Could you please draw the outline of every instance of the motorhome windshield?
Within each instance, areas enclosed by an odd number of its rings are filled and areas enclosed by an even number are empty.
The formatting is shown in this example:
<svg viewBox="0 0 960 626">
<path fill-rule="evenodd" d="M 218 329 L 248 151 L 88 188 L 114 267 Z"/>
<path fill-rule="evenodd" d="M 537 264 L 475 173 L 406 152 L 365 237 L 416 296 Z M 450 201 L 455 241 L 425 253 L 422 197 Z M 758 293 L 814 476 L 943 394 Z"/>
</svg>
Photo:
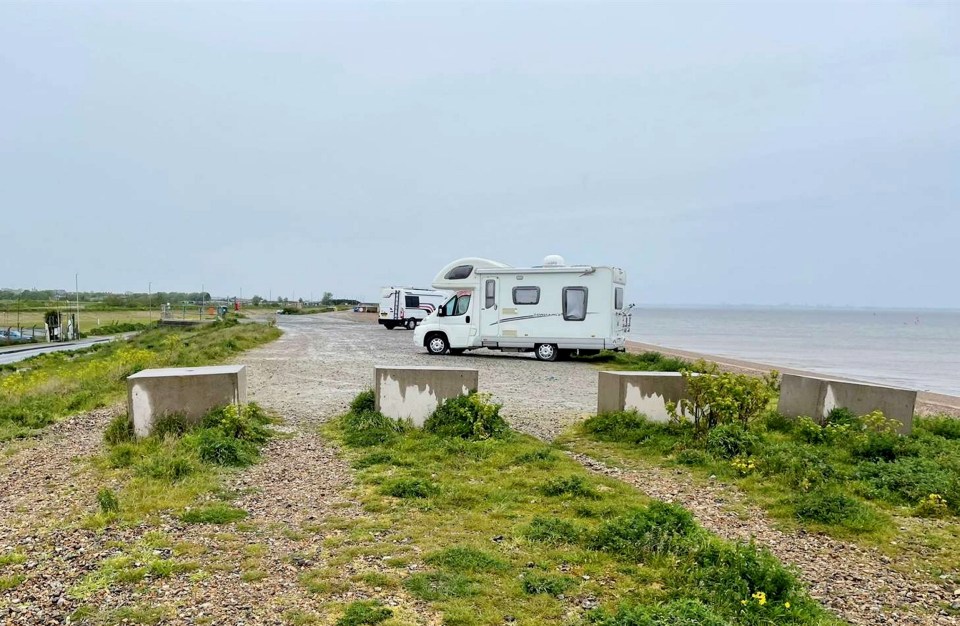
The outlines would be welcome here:
<svg viewBox="0 0 960 626">
<path fill-rule="evenodd" d="M 463 315 L 468 313 L 471 295 L 461 295 L 459 296 L 454 296 L 443 305 L 443 313 L 446 317 Z"/>
</svg>

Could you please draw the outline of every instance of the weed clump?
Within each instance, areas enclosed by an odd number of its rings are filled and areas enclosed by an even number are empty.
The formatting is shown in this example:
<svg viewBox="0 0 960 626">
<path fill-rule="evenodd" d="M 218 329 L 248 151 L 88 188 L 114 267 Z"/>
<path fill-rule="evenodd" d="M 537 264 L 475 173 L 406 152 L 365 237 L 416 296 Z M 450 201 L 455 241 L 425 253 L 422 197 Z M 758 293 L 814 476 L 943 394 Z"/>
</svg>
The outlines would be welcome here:
<svg viewBox="0 0 960 626">
<path fill-rule="evenodd" d="M 430 572 L 411 575 L 403 583 L 406 589 L 412 594 L 426 601 L 436 601 L 451 598 L 458 598 L 471 596 L 477 594 L 477 584 L 465 576 L 457 573 Z"/>
<path fill-rule="evenodd" d="M 717 426 L 708 433 L 706 444 L 707 450 L 716 457 L 729 460 L 734 458 L 752 456 L 759 445 L 758 437 L 751 432 L 741 423 L 730 423 Z"/>
<path fill-rule="evenodd" d="M 340 423 L 343 433 L 344 442 L 348 445 L 354 447 L 368 447 L 392 442 L 404 429 L 403 425 L 399 422 L 386 417 L 374 409 L 374 392 L 367 390 L 357 395 L 351 403 L 351 410 L 341 418 Z"/>
<path fill-rule="evenodd" d="M 336 621 L 336 626 L 375 626 L 389 619 L 393 614 L 392 610 L 383 606 L 379 601 L 355 601 L 349 605 L 343 615 Z"/>
<path fill-rule="evenodd" d="M 97 502 L 102 513 L 107 514 L 115 513 L 119 512 L 120 507 L 118 498 L 113 491 L 107 488 L 102 488 L 97 494 Z"/>
<path fill-rule="evenodd" d="M 359 393 L 353 400 L 350 405 L 350 411 L 356 414 L 360 414 L 368 412 L 373 412 L 376 410 L 375 405 L 375 392 L 372 390 L 366 390 Z"/>
<path fill-rule="evenodd" d="M 128 414 L 122 414 L 114 417 L 109 423 L 104 432 L 104 442 L 111 446 L 126 442 L 133 441 L 135 437 L 133 423 Z"/>
<path fill-rule="evenodd" d="M 822 488 L 805 493 L 800 493 L 794 496 L 793 503 L 795 513 L 798 519 L 832 525 L 844 526 L 851 529 L 864 531 L 878 529 L 882 521 L 872 509 L 853 497 L 843 493 L 836 489 Z"/>
<path fill-rule="evenodd" d="M 427 498 L 433 495 L 437 492 L 437 487 L 432 482 L 417 478 L 400 478 L 387 482 L 381 491 L 386 495 L 403 499 Z"/>
<path fill-rule="evenodd" d="M 179 437 L 188 431 L 189 425 L 184 414 L 172 413 L 161 417 L 152 423 L 151 436 L 161 440 L 168 435 L 175 437 Z"/>
<path fill-rule="evenodd" d="M 640 561 L 652 555 L 681 554 L 689 551 L 695 541 L 703 534 L 688 510 L 676 505 L 657 501 L 644 509 L 638 509 L 607 522 L 600 527 L 588 542 L 591 548 L 625 556 L 631 560 Z"/>
<path fill-rule="evenodd" d="M 426 562 L 444 569 L 456 572 L 473 572 L 502 570 L 507 567 L 506 563 L 478 549 L 462 546 L 458 546 L 445 549 L 427 557 Z"/>
<path fill-rule="evenodd" d="M 181 521 L 192 524 L 224 524 L 237 521 L 244 519 L 247 515 L 246 511 L 223 504 L 216 504 L 208 506 L 194 508 L 184 512 L 180 517 Z"/>
<path fill-rule="evenodd" d="M 489 395 L 474 392 L 468 395 L 449 399 L 441 403 L 424 424 L 424 431 L 442 436 L 476 440 L 480 440 L 504 436 L 509 430 L 509 426 L 499 413 L 501 405 L 490 402 Z"/>
<path fill-rule="evenodd" d="M 569 576 L 540 573 L 526 573 L 521 580 L 521 585 L 525 593 L 533 595 L 538 594 L 544 594 L 554 596 L 558 596 L 564 593 L 577 584 L 576 580 Z"/>
<path fill-rule="evenodd" d="M 573 475 L 568 477 L 551 479 L 541 487 L 541 492 L 548 496 L 559 496 L 568 495 L 574 497 L 593 499 L 599 499 L 599 495 L 582 476 L 577 475 Z"/>
<path fill-rule="evenodd" d="M 532 541 L 550 544 L 577 544 L 581 538 L 582 532 L 572 523 L 556 517 L 535 517 L 527 527 L 523 529 L 522 535 Z"/>
<path fill-rule="evenodd" d="M 588 617 L 590 623 L 599 626 L 730 626 L 730 623 L 712 611 L 708 607 L 696 600 L 680 600 L 659 606 L 631 605 L 621 606 L 616 612 L 596 611 Z"/>
</svg>

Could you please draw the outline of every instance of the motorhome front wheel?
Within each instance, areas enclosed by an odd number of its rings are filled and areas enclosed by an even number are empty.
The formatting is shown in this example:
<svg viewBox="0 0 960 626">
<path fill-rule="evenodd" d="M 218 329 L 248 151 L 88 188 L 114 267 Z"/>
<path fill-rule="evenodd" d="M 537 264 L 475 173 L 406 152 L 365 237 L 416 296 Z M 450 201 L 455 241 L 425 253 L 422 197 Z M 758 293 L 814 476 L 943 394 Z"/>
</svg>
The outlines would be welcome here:
<svg viewBox="0 0 960 626">
<path fill-rule="evenodd" d="M 446 353 L 449 347 L 446 338 L 442 335 L 437 334 L 432 336 L 427 342 L 427 349 L 430 354 L 438 355 L 442 355 Z"/>
<path fill-rule="evenodd" d="M 416 329 L 415 328 L 417 324 L 417 320 L 412 318 L 408 319 L 405 324 L 407 329 L 410 330 Z"/>
</svg>

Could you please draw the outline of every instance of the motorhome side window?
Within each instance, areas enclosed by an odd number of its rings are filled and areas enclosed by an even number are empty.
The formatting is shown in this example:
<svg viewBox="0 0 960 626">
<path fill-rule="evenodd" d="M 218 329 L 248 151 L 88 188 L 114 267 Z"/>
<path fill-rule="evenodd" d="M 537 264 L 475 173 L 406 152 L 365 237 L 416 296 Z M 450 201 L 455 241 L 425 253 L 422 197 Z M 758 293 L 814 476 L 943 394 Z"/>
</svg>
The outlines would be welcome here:
<svg viewBox="0 0 960 626">
<path fill-rule="evenodd" d="M 586 317 L 587 307 L 587 288 L 583 287 L 567 287 L 563 289 L 563 318 L 567 321 L 584 321 Z"/>
<path fill-rule="evenodd" d="M 420 300 L 418 296 L 405 295 L 405 304 L 406 308 L 418 308 L 420 305 Z"/>
<path fill-rule="evenodd" d="M 540 297 L 540 287 L 524 286 L 526 287 L 514 287 L 512 291 L 513 303 L 516 305 L 535 305 L 539 303 Z"/>
<path fill-rule="evenodd" d="M 622 310 L 624 301 L 624 289 L 621 287 L 617 287 L 615 290 L 615 310 Z"/>
<path fill-rule="evenodd" d="M 474 268 L 473 265 L 461 265 L 450 270 L 444 277 L 447 280 L 460 280 L 468 278 L 472 273 Z"/>
<path fill-rule="evenodd" d="M 496 281 L 492 279 L 485 280 L 485 295 L 484 308 L 489 309 L 495 305 L 495 297 Z"/>
</svg>

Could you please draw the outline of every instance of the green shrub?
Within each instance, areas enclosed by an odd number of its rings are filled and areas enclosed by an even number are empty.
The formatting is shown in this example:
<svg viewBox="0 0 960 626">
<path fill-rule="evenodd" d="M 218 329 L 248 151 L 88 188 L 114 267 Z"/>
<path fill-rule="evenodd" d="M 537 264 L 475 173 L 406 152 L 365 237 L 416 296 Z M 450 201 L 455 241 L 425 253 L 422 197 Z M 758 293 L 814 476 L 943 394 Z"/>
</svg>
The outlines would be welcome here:
<svg viewBox="0 0 960 626">
<path fill-rule="evenodd" d="M 615 370 L 636 371 L 653 371 L 676 372 L 687 370 L 696 371 L 696 365 L 680 358 L 663 356 L 660 352 L 648 351 L 641 353 L 619 353 L 611 351 L 604 351 L 598 355 L 578 357 L 577 360 L 595 363 L 602 363 Z"/>
<path fill-rule="evenodd" d="M 938 459 L 921 457 L 908 457 L 892 462 L 862 463 L 858 469 L 859 476 L 868 483 L 870 496 L 890 501 L 897 504 L 913 505 L 932 494 L 937 494 L 946 500 L 948 508 L 955 513 L 960 513 L 960 468 Z"/>
<path fill-rule="evenodd" d="M 850 444 L 850 452 L 854 458 L 871 461 L 893 461 L 902 456 L 907 449 L 904 445 L 904 438 L 897 433 L 883 432 L 863 432 L 853 438 Z"/>
<path fill-rule="evenodd" d="M 393 614 L 392 610 L 383 606 L 379 601 L 356 601 L 350 604 L 345 611 L 342 617 L 336 622 L 336 626 L 375 626 L 389 619 Z"/>
<path fill-rule="evenodd" d="M 949 514 L 949 505 L 945 498 L 937 494 L 930 494 L 919 502 L 914 510 L 914 514 L 919 517 L 936 518 L 944 517 Z"/>
<path fill-rule="evenodd" d="M 218 428 L 204 428 L 193 433 L 190 439 L 191 445 L 194 446 L 200 459 L 207 463 L 224 466 L 243 467 L 253 464 L 259 457 L 259 452 L 256 445 L 248 441 L 231 437 Z"/>
<path fill-rule="evenodd" d="M 676 453 L 675 458 L 676 462 L 683 465 L 692 466 L 704 466 L 708 465 L 714 461 L 713 457 L 706 451 L 694 448 L 685 448 Z"/>
<path fill-rule="evenodd" d="M 189 427 L 186 418 L 183 414 L 174 413 L 161 416 L 152 425 L 150 435 L 158 439 L 162 439 L 169 435 L 175 437 L 179 437 L 186 433 Z"/>
<path fill-rule="evenodd" d="M 578 497 L 592 499 L 599 499 L 599 495 L 581 475 L 573 475 L 565 478 L 555 478 L 551 479 L 541 487 L 541 492 L 548 496 L 558 496 L 569 495 L 574 497 Z"/>
<path fill-rule="evenodd" d="M 104 432 L 104 442 L 108 445 L 113 446 L 125 442 L 133 441 L 135 437 L 133 422 L 127 414 L 122 414 L 114 417 L 109 423 Z"/>
<path fill-rule="evenodd" d="M 359 393 L 352 401 L 350 405 L 350 411 L 353 413 L 358 414 L 375 411 L 375 392 L 372 390 L 366 390 Z"/>
<path fill-rule="evenodd" d="M 507 568 L 507 564 L 483 551 L 468 546 L 457 546 L 442 550 L 427 557 L 426 562 L 444 569 L 457 572 L 473 572 L 502 570 Z"/>
<path fill-rule="evenodd" d="M 192 524 L 223 524 L 238 521 L 247 517 L 247 511 L 219 503 L 208 506 L 194 508 L 184 512 L 180 516 L 181 521 Z"/>
<path fill-rule="evenodd" d="M 403 426 L 398 422 L 375 412 L 351 413 L 344 414 L 341 420 L 344 441 L 347 445 L 355 447 L 366 447 L 383 444 L 393 441 L 403 430 Z"/>
<path fill-rule="evenodd" d="M 97 501 L 102 513 L 107 514 L 119 512 L 119 500 L 112 490 L 106 488 L 98 490 L 97 497 Z"/>
<path fill-rule="evenodd" d="M 799 493 L 794 496 L 792 502 L 797 518 L 801 520 L 833 525 L 842 525 L 852 529 L 861 530 L 874 530 L 879 527 L 880 521 L 872 508 L 853 497 L 845 494 L 834 488 L 821 488 L 805 493 Z"/>
<path fill-rule="evenodd" d="M 559 596 L 576 585 L 578 581 L 569 576 L 532 572 L 528 572 L 521 577 L 521 585 L 524 592 L 531 595 L 540 594 L 544 594 L 552 596 Z"/>
<path fill-rule="evenodd" d="M 915 424 L 915 431 L 925 431 L 942 438 L 953 440 L 960 440 L 960 419 L 954 417 L 944 416 L 939 416 L 935 417 L 928 417 L 918 418 Z"/>
<path fill-rule="evenodd" d="M 817 449 L 791 442 L 785 442 L 776 444 L 769 444 L 762 450 L 758 460 L 759 471 L 766 476 L 776 477 L 787 483 L 791 487 L 805 491 L 815 486 L 831 480 L 837 477 L 837 472 L 832 464 L 825 458 L 819 454 Z"/>
<path fill-rule="evenodd" d="M 716 538 L 703 542 L 692 557 L 698 567 L 682 566 L 673 569 L 672 573 L 677 582 L 696 590 L 705 604 L 724 614 L 739 614 L 743 608 L 740 600 L 749 600 L 755 592 L 763 592 L 768 603 L 782 606 L 784 602 L 799 603 L 804 597 L 801 586 L 793 574 L 789 571 L 768 551 L 753 544 L 729 543 Z"/>
<path fill-rule="evenodd" d="M 381 489 L 382 493 L 397 498 L 405 499 L 420 498 L 426 498 L 432 496 L 438 491 L 436 485 L 428 481 L 417 478 L 399 478 L 387 482 Z"/>
<path fill-rule="evenodd" d="M 763 423 L 767 430 L 785 433 L 789 433 L 793 431 L 795 424 L 794 420 L 783 415 L 776 411 L 768 411 L 764 417 Z"/>
<path fill-rule="evenodd" d="M 825 420 L 825 425 L 833 424 L 834 425 L 851 425 L 857 422 L 858 416 L 851 410 L 845 407 L 836 407 L 830 410 Z"/>
<path fill-rule="evenodd" d="M 757 377 L 720 371 L 717 365 L 698 362 L 697 367 L 703 374 L 698 376 L 689 371 L 682 372 L 686 388 L 686 397 L 678 403 L 668 403 L 667 408 L 675 422 L 693 421 L 695 433 L 702 436 L 719 425 L 738 422 L 746 426 L 765 411 L 779 389 L 779 373 L 774 371 L 763 377 Z"/>
<path fill-rule="evenodd" d="M 138 473 L 157 479 L 173 482 L 180 480 L 194 473 L 197 469 L 193 460 L 180 454 L 172 455 L 156 455 L 147 457 L 137 468 Z"/>
<path fill-rule="evenodd" d="M 677 600 L 661 606 L 637 605 L 628 605 L 622 606 L 614 613 L 599 611 L 595 612 L 589 616 L 590 623 L 599 626 L 731 626 L 728 622 L 697 600 Z"/>
<path fill-rule="evenodd" d="M 703 534 L 700 530 L 689 511 L 677 505 L 656 501 L 644 509 L 637 509 L 603 524 L 588 541 L 591 548 L 608 552 L 637 561 L 642 560 L 652 555 L 677 554 L 687 552 L 695 541 Z"/>
<path fill-rule="evenodd" d="M 669 435 L 670 431 L 666 426 L 649 421 L 645 416 L 635 411 L 607 412 L 588 418 L 582 425 L 583 430 L 601 440 L 621 443 L 642 444 L 656 436 Z"/>
<path fill-rule="evenodd" d="M 574 524 L 562 519 L 554 517 L 535 517 L 528 526 L 523 529 L 521 534 L 529 540 L 555 545 L 560 544 L 575 544 L 580 540 L 582 533 Z"/>
<path fill-rule="evenodd" d="M 424 424 L 424 430 L 441 436 L 480 440 L 502 436 L 510 430 L 507 423 L 499 414 L 501 406 L 491 402 L 487 394 L 472 393 L 469 395 L 452 398 L 442 402 Z"/>
<path fill-rule="evenodd" d="M 200 427 L 204 429 L 219 429 L 227 438 L 259 444 L 265 443 L 270 437 L 270 431 L 266 427 L 268 418 L 261 408 L 256 403 L 250 403 L 241 407 L 231 404 L 215 409 L 207 413 L 201 421 Z"/>
<path fill-rule="evenodd" d="M 745 457 L 753 455 L 755 450 L 759 447 L 760 439 L 740 423 L 719 424 L 708 433 L 706 444 L 707 450 L 716 457 L 729 460 L 738 457 Z"/>
<path fill-rule="evenodd" d="M 799 417 L 795 422 L 793 432 L 799 439 L 807 443 L 814 444 L 821 444 L 827 441 L 826 429 L 809 417 Z"/>
</svg>

